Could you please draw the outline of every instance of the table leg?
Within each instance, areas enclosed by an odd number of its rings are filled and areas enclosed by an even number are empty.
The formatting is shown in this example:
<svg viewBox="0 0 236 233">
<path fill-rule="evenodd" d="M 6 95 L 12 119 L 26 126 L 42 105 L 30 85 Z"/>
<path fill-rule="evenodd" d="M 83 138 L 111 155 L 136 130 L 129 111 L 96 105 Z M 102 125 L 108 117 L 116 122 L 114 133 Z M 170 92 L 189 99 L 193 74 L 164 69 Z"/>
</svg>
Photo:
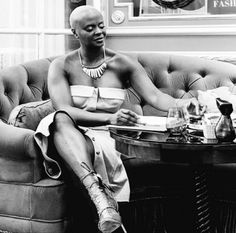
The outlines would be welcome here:
<svg viewBox="0 0 236 233">
<path fill-rule="evenodd" d="M 194 232 L 199 233 L 211 233 L 213 229 L 212 229 L 211 208 L 209 193 L 209 191 L 207 181 L 206 173 L 203 169 L 199 168 L 195 168 L 194 171 L 194 188 L 193 192 L 194 196 L 193 195 L 194 213 L 194 217 L 193 215 L 194 221 Z"/>
</svg>

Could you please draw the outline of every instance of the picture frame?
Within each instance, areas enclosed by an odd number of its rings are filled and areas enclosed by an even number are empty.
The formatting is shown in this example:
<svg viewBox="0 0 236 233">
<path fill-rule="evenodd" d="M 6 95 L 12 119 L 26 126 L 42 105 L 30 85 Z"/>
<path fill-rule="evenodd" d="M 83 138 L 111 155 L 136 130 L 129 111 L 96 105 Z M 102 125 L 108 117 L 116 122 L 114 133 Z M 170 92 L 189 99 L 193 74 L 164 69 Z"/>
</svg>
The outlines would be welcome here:
<svg viewBox="0 0 236 233">
<path fill-rule="evenodd" d="M 181 9 L 165 9 L 162 6 L 162 11 L 157 6 L 157 1 L 178 1 L 176 0 L 101 0 L 101 4 L 100 7 L 105 16 L 108 34 L 115 35 L 133 35 L 140 34 L 144 35 L 151 34 L 163 34 L 202 35 L 217 35 L 221 34 L 228 35 L 236 35 L 236 29 L 235 20 L 236 18 L 236 0 L 192 0 L 192 8 L 195 2 L 195 9 L 190 9 L 190 6 L 188 5 Z M 196 5 L 202 5 L 201 7 L 196 7 Z M 222 3 L 223 1 L 225 5 L 223 7 Z M 222 5 L 218 5 L 220 1 Z"/>
</svg>

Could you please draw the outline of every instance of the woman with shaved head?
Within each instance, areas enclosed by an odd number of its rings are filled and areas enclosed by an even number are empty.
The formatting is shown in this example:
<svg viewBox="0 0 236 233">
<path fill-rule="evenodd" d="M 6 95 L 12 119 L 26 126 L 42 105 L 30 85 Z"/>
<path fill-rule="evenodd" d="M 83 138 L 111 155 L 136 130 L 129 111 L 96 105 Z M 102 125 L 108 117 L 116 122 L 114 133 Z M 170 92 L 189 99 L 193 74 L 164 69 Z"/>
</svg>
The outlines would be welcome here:
<svg viewBox="0 0 236 233">
<path fill-rule="evenodd" d="M 70 16 L 71 30 L 80 43 L 80 48 L 54 60 L 50 66 L 48 77 L 48 87 L 50 96 L 57 111 L 51 114 L 42 120 L 37 130 L 35 137 L 44 155 L 46 171 L 50 177 L 57 178 L 61 175 L 60 162 L 64 162 L 80 180 L 97 210 L 98 216 L 98 228 L 103 232 L 114 232 L 120 225 L 125 232 L 118 210 L 118 201 L 129 201 L 130 189 L 127 175 L 119 154 L 115 149 L 114 141 L 110 136 L 105 126 L 110 124 L 117 125 L 134 125 L 138 123 L 139 119 L 137 114 L 130 110 L 120 108 L 126 96 L 126 89 L 131 86 L 150 104 L 154 107 L 165 111 L 174 106 L 195 106 L 198 112 L 198 103 L 196 99 L 177 100 L 157 89 L 148 77 L 143 67 L 137 62 L 123 54 L 105 48 L 105 42 L 106 32 L 102 15 L 99 11 L 90 6 L 82 6 L 75 9 Z M 53 143 L 58 153 L 58 158 L 47 153 L 49 145 L 48 141 L 49 137 L 53 138 Z"/>
</svg>

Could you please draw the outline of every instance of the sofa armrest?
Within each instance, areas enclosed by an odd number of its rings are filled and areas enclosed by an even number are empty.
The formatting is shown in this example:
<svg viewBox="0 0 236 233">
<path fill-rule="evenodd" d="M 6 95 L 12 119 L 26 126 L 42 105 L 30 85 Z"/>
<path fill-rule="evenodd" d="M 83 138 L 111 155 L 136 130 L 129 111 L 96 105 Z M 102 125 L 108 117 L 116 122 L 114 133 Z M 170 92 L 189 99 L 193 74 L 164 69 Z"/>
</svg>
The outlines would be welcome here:
<svg viewBox="0 0 236 233">
<path fill-rule="evenodd" d="M 0 122 L 0 176 L 0 181 L 14 182 L 18 183 L 34 183 L 40 180 L 44 175 L 43 171 L 42 158 L 39 151 L 37 146 L 34 140 L 34 131 L 27 129 L 19 128 Z"/>
</svg>

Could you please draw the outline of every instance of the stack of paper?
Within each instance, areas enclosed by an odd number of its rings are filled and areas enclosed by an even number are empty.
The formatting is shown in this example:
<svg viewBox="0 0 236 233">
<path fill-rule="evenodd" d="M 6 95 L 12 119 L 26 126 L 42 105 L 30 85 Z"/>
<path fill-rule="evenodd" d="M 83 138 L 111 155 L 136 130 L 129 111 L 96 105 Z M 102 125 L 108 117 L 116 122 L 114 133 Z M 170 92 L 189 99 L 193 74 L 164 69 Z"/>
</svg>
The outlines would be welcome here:
<svg viewBox="0 0 236 233">
<path fill-rule="evenodd" d="M 166 128 L 166 117 L 152 116 L 139 116 L 139 120 L 138 123 L 142 125 L 142 124 L 147 127 L 150 128 L 155 129 L 159 131 L 164 131 L 168 130 Z"/>
<path fill-rule="evenodd" d="M 109 125 L 108 128 L 122 129 L 127 130 L 132 130 L 139 131 L 137 130 L 144 131 L 158 131 L 162 132 L 167 131 L 166 124 L 166 117 L 150 116 L 139 116 L 138 124 L 134 125 L 136 126 L 131 126 Z"/>
</svg>

